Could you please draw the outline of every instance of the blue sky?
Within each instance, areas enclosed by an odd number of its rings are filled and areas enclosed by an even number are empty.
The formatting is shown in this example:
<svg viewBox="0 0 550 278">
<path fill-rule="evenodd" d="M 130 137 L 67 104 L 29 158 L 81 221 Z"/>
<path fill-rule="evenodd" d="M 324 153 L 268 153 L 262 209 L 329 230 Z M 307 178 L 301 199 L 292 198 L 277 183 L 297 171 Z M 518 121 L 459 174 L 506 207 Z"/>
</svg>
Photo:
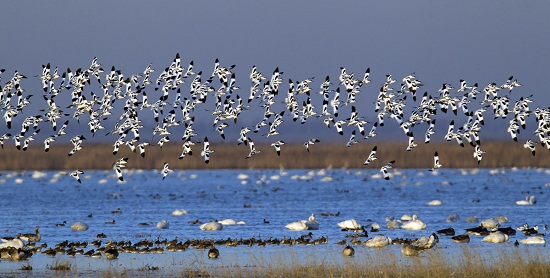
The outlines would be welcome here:
<svg viewBox="0 0 550 278">
<path fill-rule="evenodd" d="M 371 67 L 371 83 L 358 105 L 371 105 L 386 74 L 393 74 L 398 80 L 413 72 L 425 85 L 423 89 L 435 93 L 442 83 L 450 83 L 457 87 L 461 78 L 472 84 L 478 82 L 481 87 L 491 82 L 502 83 L 512 74 L 523 86 L 517 89 L 518 96 L 534 94 L 535 106 L 548 107 L 550 103 L 547 84 L 550 79 L 550 16 L 550 1 L 531 1 L 527 4 L 516 1 L 86 1 L 10 1 L 0 4 L 2 42 L 0 46 L 0 68 L 6 68 L 4 78 L 17 70 L 29 76 L 40 74 L 41 65 L 49 62 L 61 69 L 87 67 L 95 55 L 107 70 L 113 64 L 127 75 L 141 72 L 150 62 L 158 72 L 170 64 L 176 52 L 180 52 L 184 66 L 193 59 L 196 69 L 211 74 L 216 57 L 226 66 L 235 64 L 238 83 L 244 94 L 248 93 L 248 75 L 253 64 L 268 76 L 276 66 L 284 72 L 284 78 L 298 80 L 315 76 L 316 82 L 312 87 L 316 88 L 327 74 L 336 81 L 341 65 L 360 76 L 367 67 Z M 27 90 L 40 89 L 40 82 L 28 82 Z M 314 125 L 305 129 L 314 131 Z"/>
</svg>

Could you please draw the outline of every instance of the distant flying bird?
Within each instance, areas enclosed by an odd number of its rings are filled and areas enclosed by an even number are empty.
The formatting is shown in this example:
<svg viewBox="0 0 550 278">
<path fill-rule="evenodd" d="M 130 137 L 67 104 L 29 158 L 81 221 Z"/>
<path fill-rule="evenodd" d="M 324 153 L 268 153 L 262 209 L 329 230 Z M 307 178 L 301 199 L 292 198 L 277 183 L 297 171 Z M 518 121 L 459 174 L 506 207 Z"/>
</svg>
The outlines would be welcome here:
<svg viewBox="0 0 550 278">
<path fill-rule="evenodd" d="M 440 168 L 441 167 L 443 166 L 440 164 L 438 152 L 436 151 L 435 150 L 434 157 L 434 167 L 430 169 L 430 171 L 434 171 Z"/>
<path fill-rule="evenodd" d="M 247 159 L 260 152 L 260 150 L 256 150 L 255 145 L 251 138 L 249 138 L 247 139 L 250 150 L 250 151 L 246 158 Z"/>
<path fill-rule="evenodd" d="M 380 172 L 382 172 L 383 176 L 383 177 L 385 180 L 389 180 L 390 178 L 388 173 L 388 169 L 392 168 L 392 166 L 395 162 L 395 160 L 393 160 L 391 161 L 382 167 L 381 166 Z"/>
<path fill-rule="evenodd" d="M 526 148 L 530 150 L 529 151 L 533 154 L 531 155 L 535 156 L 535 142 L 533 142 L 533 141 L 529 139 L 530 140 L 526 140 L 528 141 L 523 145 L 525 149 Z"/>
<path fill-rule="evenodd" d="M 162 180 L 163 179 L 164 180 L 169 173 L 174 171 L 171 169 L 169 169 L 169 164 L 166 162 L 165 161 L 163 168 L 162 172 L 161 172 L 163 176 Z"/>
<path fill-rule="evenodd" d="M 278 156 L 280 156 L 281 148 L 281 146 L 285 144 L 285 142 L 281 140 L 280 140 L 278 141 L 277 141 L 271 144 L 275 149 Z"/>
<path fill-rule="evenodd" d="M 203 144 L 203 151 L 201 151 L 201 157 L 202 155 L 204 157 L 204 161 L 207 165 L 208 164 L 210 160 L 210 156 L 214 151 L 215 150 L 210 150 L 210 144 L 207 137 L 205 137 Z"/>
<path fill-rule="evenodd" d="M 367 165 L 378 158 L 376 156 L 377 150 L 377 146 L 374 146 L 368 157 L 363 164 L 366 165 Z"/>
<path fill-rule="evenodd" d="M 312 145 L 321 141 L 315 138 L 312 138 L 310 139 L 304 143 L 304 145 L 307 151 L 309 152 L 309 145 Z"/>
<path fill-rule="evenodd" d="M 83 174 L 84 172 L 78 169 L 73 171 L 72 171 L 70 175 L 72 177 L 78 181 L 80 184 L 81 182 L 81 178 L 80 180 L 79 174 Z"/>
</svg>

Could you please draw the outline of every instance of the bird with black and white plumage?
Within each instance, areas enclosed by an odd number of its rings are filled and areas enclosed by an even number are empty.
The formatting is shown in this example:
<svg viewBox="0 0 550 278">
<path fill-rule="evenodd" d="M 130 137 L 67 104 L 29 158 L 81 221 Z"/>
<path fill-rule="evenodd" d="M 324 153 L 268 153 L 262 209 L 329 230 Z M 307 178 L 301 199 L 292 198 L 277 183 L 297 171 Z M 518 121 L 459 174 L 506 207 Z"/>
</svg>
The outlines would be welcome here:
<svg viewBox="0 0 550 278">
<path fill-rule="evenodd" d="M 215 151 L 210 149 L 210 144 L 207 137 L 205 137 L 203 144 L 203 149 L 201 152 L 201 156 L 205 157 L 204 158 L 204 161 L 207 165 L 210 161 L 210 155 Z"/>
<path fill-rule="evenodd" d="M 434 167 L 428 170 L 430 171 L 434 171 L 442 167 L 442 165 L 440 163 L 439 156 L 437 151 L 435 151 L 434 156 Z"/>
<path fill-rule="evenodd" d="M 278 156 L 280 156 L 281 148 L 281 146 L 285 144 L 285 142 L 281 140 L 279 140 L 273 143 L 271 143 L 271 147 L 272 145 L 275 149 Z"/>
<path fill-rule="evenodd" d="M 381 167 L 380 171 L 383 175 L 383 177 L 385 180 L 389 180 L 390 178 L 388 171 L 388 169 L 392 168 L 392 166 L 395 162 L 395 160 L 393 160 L 391 161 L 385 165 Z"/>
<path fill-rule="evenodd" d="M 529 151 L 533 154 L 531 155 L 535 156 L 535 145 L 537 144 L 530 139 L 529 138 L 523 146 L 524 148 L 529 149 Z"/>
<path fill-rule="evenodd" d="M 350 147 L 355 144 L 359 143 L 359 142 L 355 140 L 356 135 L 356 131 L 354 130 L 353 130 L 349 140 L 346 144 L 346 147 Z"/>
<path fill-rule="evenodd" d="M 255 146 L 255 145 L 251 138 L 248 138 L 247 140 L 250 151 L 246 158 L 244 159 L 247 159 L 258 153 L 262 152 L 261 151 L 256 149 Z"/>
<path fill-rule="evenodd" d="M 174 171 L 171 169 L 169 169 L 169 165 L 168 162 L 164 162 L 163 169 L 161 173 L 162 173 L 163 177 L 162 179 L 164 180 L 169 173 Z"/>
<path fill-rule="evenodd" d="M 473 154 L 474 158 L 476 158 L 478 162 L 479 165 L 482 159 L 482 155 L 487 152 L 481 150 L 479 145 L 476 145 L 475 148 L 475 150 Z"/>
<path fill-rule="evenodd" d="M 304 143 L 304 145 L 307 151 L 310 152 L 309 149 L 309 145 L 313 145 L 313 144 L 321 142 L 319 141 L 321 140 L 314 138 L 312 138 L 310 139 Z"/>
<path fill-rule="evenodd" d="M 122 182 L 124 181 L 124 179 L 122 175 L 122 168 L 125 168 L 129 158 L 125 157 L 123 157 L 114 162 L 112 166 L 113 170 L 115 170 L 118 180 Z"/>
<path fill-rule="evenodd" d="M 70 175 L 72 177 L 78 181 L 80 184 L 81 182 L 81 178 L 80 180 L 79 174 L 83 174 L 85 172 L 81 171 L 83 170 L 77 169 L 73 171 L 72 171 Z"/>
<path fill-rule="evenodd" d="M 73 148 L 68 154 L 68 156 L 72 156 L 73 155 L 78 151 L 82 149 L 81 145 L 84 139 L 85 140 L 87 139 L 82 135 L 75 135 L 71 140 L 72 145 L 73 143 Z"/>
<path fill-rule="evenodd" d="M 363 165 L 367 165 L 378 158 L 376 156 L 377 150 L 377 146 L 374 146 L 370 153 L 368 157 L 363 164 Z"/>
</svg>

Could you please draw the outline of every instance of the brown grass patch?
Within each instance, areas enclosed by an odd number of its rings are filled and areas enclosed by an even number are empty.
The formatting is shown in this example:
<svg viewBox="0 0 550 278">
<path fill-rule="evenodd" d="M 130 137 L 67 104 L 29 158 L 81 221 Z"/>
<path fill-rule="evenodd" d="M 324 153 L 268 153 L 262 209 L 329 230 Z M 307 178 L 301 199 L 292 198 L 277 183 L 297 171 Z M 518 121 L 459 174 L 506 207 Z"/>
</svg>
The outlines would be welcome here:
<svg viewBox="0 0 550 278">
<path fill-rule="evenodd" d="M 333 167 L 338 168 L 378 168 L 392 160 L 396 160 L 395 168 L 431 168 L 433 164 L 433 154 L 437 150 L 444 168 L 469 168 L 484 167 L 489 168 L 508 167 L 550 167 L 550 152 L 538 145 L 535 157 L 518 142 L 502 141 L 487 141 L 482 143 L 481 149 L 486 151 L 479 166 L 473 155 L 473 147 L 468 145 L 463 148 L 452 142 L 433 142 L 429 144 L 421 144 L 410 152 L 405 151 L 407 143 L 384 142 L 361 143 L 348 148 L 342 143 L 318 143 L 310 147 L 309 154 L 301 144 L 286 144 L 282 146 L 281 157 L 277 156 L 273 147 L 266 144 L 258 144 L 257 149 L 262 151 L 249 159 L 245 159 L 249 151 L 248 146 L 232 144 L 211 144 L 211 149 L 216 151 L 211 155 L 210 164 L 205 164 L 200 154 L 202 144 L 194 145 L 192 157 L 188 155 L 181 160 L 178 159 L 182 149 L 180 145 L 170 144 L 164 146 L 162 150 L 157 146 L 147 147 L 145 159 L 130 151 L 125 145 L 117 155 L 112 155 L 112 146 L 108 144 L 84 144 L 83 149 L 71 157 L 66 156 L 72 146 L 64 145 L 54 145 L 47 154 L 40 146 L 34 145 L 24 152 L 7 145 L 0 153 L 0 168 L 6 170 L 64 170 L 85 169 L 110 169 L 114 161 L 123 156 L 130 157 L 128 168 L 145 169 L 161 169 L 164 162 L 169 162 L 172 169 L 230 169 L 267 168 L 294 168 L 307 169 Z M 367 166 L 362 165 L 374 145 L 378 146 L 377 160 Z"/>
</svg>

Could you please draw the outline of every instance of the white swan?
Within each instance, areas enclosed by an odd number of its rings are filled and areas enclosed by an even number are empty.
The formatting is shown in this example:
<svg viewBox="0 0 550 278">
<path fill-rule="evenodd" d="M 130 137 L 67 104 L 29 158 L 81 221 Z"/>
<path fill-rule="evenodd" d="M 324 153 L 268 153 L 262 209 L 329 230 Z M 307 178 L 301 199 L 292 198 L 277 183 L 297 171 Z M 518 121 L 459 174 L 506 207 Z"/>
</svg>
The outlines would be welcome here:
<svg viewBox="0 0 550 278">
<path fill-rule="evenodd" d="M 497 220 L 493 218 L 489 218 L 491 219 L 488 219 L 481 221 L 480 226 L 487 228 L 489 230 L 493 231 L 497 230 L 500 225 L 501 225 L 500 221 Z"/>
<path fill-rule="evenodd" d="M 319 222 L 315 219 L 315 215 L 312 213 L 313 214 L 309 217 L 308 221 L 305 222 L 306 227 L 307 225 L 308 230 L 318 230 L 319 228 Z"/>
<path fill-rule="evenodd" d="M 178 210 L 174 210 L 172 213 L 173 216 L 180 216 L 188 214 L 188 212 L 186 210 L 182 209 L 176 209 Z"/>
<path fill-rule="evenodd" d="M 519 205 L 532 205 L 536 204 L 536 197 L 533 195 L 530 196 L 525 198 L 525 200 L 520 200 L 516 201 L 516 204 Z"/>
<path fill-rule="evenodd" d="M 238 221 L 238 222 L 232 219 L 225 219 L 218 222 L 223 225 L 243 225 L 246 223 L 243 221 Z"/>
<path fill-rule="evenodd" d="M 308 227 L 305 223 L 308 221 L 302 220 L 300 221 L 298 221 L 287 224 L 285 227 L 290 230 L 299 231 L 307 230 L 308 228 Z"/>
<path fill-rule="evenodd" d="M 427 205 L 432 206 L 439 206 L 443 204 L 441 200 L 433 200 L 429 202 L 428 201 Z"/>
<path fill-rule="evenodd" d="M 15 238 L 8 240 L 2 238 L 2 243 L 0 244 L 0 248 L 6 248 L 10 247 L 17 248 L 23 248 L 24 246 L 24 244 L 22 240 L 18 238 Z"/>
<path fill-rule="evenodd" d="M 317 220 L 316 221 L 315 216 L 313 213 L 308 219 L 307 221 L 305 220 L 296 221 L 288 224 L 285 226 L 287 229 L 299 231 L 306 230 L 318 230 L 319 228 L 319 224 Z"/>
<path fill-rule="evenodd" d="M 340 228 L 348 230 L 354 230 L 362 228 L 362 226 L 354 219 L 349 219 L 351 220 L 347 220 L 337 223 L 337 224 Z"/>
<path fill-rule="evenodd" d="M 215 230 L 221 230 L 223 229 L 223 225 L 218 222 L 217 220 L 213 220 L 213 221 L 201 225 L 198 227 L 202 230 L 214 231 Z"/>
<path fill-rule="evenodd" d="M 168 221 L 164 220 L 161 221 L 156 224 L 157 229 L 167 229 L 169 228 L 169 224 Z"/>
<path fill-rule="evenodd" d="M 426 228 L 426 224 L 422 221 L 418 219 L 416 215 L 414 215 L 412 219 L 412 220 L 406 222 L 401 225 L 401 228 L 408 230 L 422 230 Z"/>
<path fill-rule="evenodd" d="M 539 235 L 535 236 L 529 237 L 520 241 L 520 243 L 525 244 L 546 244 L 546 242 L 545 238 L 541 235 Z"/>
<path fill-rule="evenodd" d="M 78 231 L 85 231 L 89 229 L 88 225 L 84 223 L 79 221 L 70 226 L 71 230 Z"/>
<path fill-rule="evenodd" d="M 370 247 L 381 248 L 391 244 L 392 240 L 390 237 L 387 237 L 381 234 L 376 235 L 376 236 L 365 241 L 365 246 Z"/>
<path fill-rule="evenodd" d="M 486 236 L 482 239 L 483 242 L 498 243 L 500 243 L 507 242 L 509 237 L 508 236 L 508 235 L 503 233 L 499 231 L 495 231 L 497 232 L 493 232 Z"/>
</svg>

